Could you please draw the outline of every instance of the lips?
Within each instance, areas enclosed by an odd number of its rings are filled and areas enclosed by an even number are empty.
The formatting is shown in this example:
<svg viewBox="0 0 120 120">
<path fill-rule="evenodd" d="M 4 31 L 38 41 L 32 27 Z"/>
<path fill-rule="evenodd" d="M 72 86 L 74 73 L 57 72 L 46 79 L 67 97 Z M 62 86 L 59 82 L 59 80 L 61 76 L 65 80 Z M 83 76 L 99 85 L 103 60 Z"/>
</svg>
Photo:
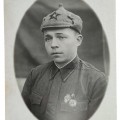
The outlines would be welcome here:
<svg viewBox="0 0 120 120">
<path fill-rule="evenodd" d="M 59 55 L 64 53 L 61 52 L 55 52 L 51 53 L 51 55 Z"/>
</svg>

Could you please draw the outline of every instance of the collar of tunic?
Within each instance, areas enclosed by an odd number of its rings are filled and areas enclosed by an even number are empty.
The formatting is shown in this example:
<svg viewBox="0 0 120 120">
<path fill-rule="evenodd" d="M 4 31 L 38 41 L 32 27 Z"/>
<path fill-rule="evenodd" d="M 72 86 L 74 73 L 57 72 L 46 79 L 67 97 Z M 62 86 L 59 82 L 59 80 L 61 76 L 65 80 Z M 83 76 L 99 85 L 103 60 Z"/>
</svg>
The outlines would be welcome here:
<svg viewBox="0 0 120 120">
<path fill-rule="evenodd" d="M 74 70 L 79 68 L 80 67 L 79 62 L 80 64 L 80 59 L 77 55 L 71 62 L 62 68 L 60 69 L 56 66 L 54 62 L 52 63 L 51 70 L 51 81 L 57 73 L 60 72 L 62 80 L 63 80 L 64 83 L 70 75 L 74 72 Z"/>
</svg>

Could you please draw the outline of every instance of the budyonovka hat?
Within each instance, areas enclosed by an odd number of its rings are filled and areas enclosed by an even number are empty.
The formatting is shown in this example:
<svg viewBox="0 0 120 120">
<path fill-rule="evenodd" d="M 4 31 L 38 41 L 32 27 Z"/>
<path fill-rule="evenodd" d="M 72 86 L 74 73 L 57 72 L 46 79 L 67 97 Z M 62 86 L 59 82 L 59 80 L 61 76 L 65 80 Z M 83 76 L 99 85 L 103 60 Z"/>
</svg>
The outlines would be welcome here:
<svg viewBox="0 0 120 120">
<path fill-rule="evenodd" d="M 51 28 L 60 28 L 69 27 L 75 30 L 80 33 L 81 33 L 82 27 L 82 23 L 83 23 L 81 18 L 77 15 L 71 12 L 70 12 L 64 8 L 62 4 L 59 4 L 59 8 L 55 11 L 54 11 L 46 16 L 46 17 L 43 18 L 43 23 L 42 21 L 41 28 L 41 29 L 43 33 L 44 29 Z"/>
</svg>

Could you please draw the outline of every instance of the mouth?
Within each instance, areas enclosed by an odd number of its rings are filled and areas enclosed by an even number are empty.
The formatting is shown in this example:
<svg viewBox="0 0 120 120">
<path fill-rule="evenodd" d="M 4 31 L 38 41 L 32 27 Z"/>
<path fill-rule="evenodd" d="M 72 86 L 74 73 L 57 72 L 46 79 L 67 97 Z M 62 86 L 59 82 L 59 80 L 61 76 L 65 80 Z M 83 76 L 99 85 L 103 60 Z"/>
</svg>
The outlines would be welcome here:
<svg viewBox="0 0 120 120">
<path fill-rule="evenodd" d="M 52 55 L 52 56 L 64 54 L 61 52 L 54 52 L 50 54 Z"/>
</svg>

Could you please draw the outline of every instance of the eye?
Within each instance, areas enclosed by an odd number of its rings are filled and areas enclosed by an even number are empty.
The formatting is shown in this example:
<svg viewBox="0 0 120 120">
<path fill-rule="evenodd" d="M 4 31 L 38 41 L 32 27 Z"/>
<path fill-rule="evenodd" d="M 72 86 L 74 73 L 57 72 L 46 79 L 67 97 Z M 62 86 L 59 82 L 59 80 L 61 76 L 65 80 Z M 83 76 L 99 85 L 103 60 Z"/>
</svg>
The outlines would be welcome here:
<svg viewBox="0 0 120 120">
<path fill-rule="evenodd" d="M 58 39 L 62 40 L 66 38 L 65 36 L 57 36 Z"/>
<path fill-rule="evenodd" d="M 52 38 L 50 37 L 46 37 L 44 38 L 45 42 L 48 42 L 52 40 Z"/>
</svg>

